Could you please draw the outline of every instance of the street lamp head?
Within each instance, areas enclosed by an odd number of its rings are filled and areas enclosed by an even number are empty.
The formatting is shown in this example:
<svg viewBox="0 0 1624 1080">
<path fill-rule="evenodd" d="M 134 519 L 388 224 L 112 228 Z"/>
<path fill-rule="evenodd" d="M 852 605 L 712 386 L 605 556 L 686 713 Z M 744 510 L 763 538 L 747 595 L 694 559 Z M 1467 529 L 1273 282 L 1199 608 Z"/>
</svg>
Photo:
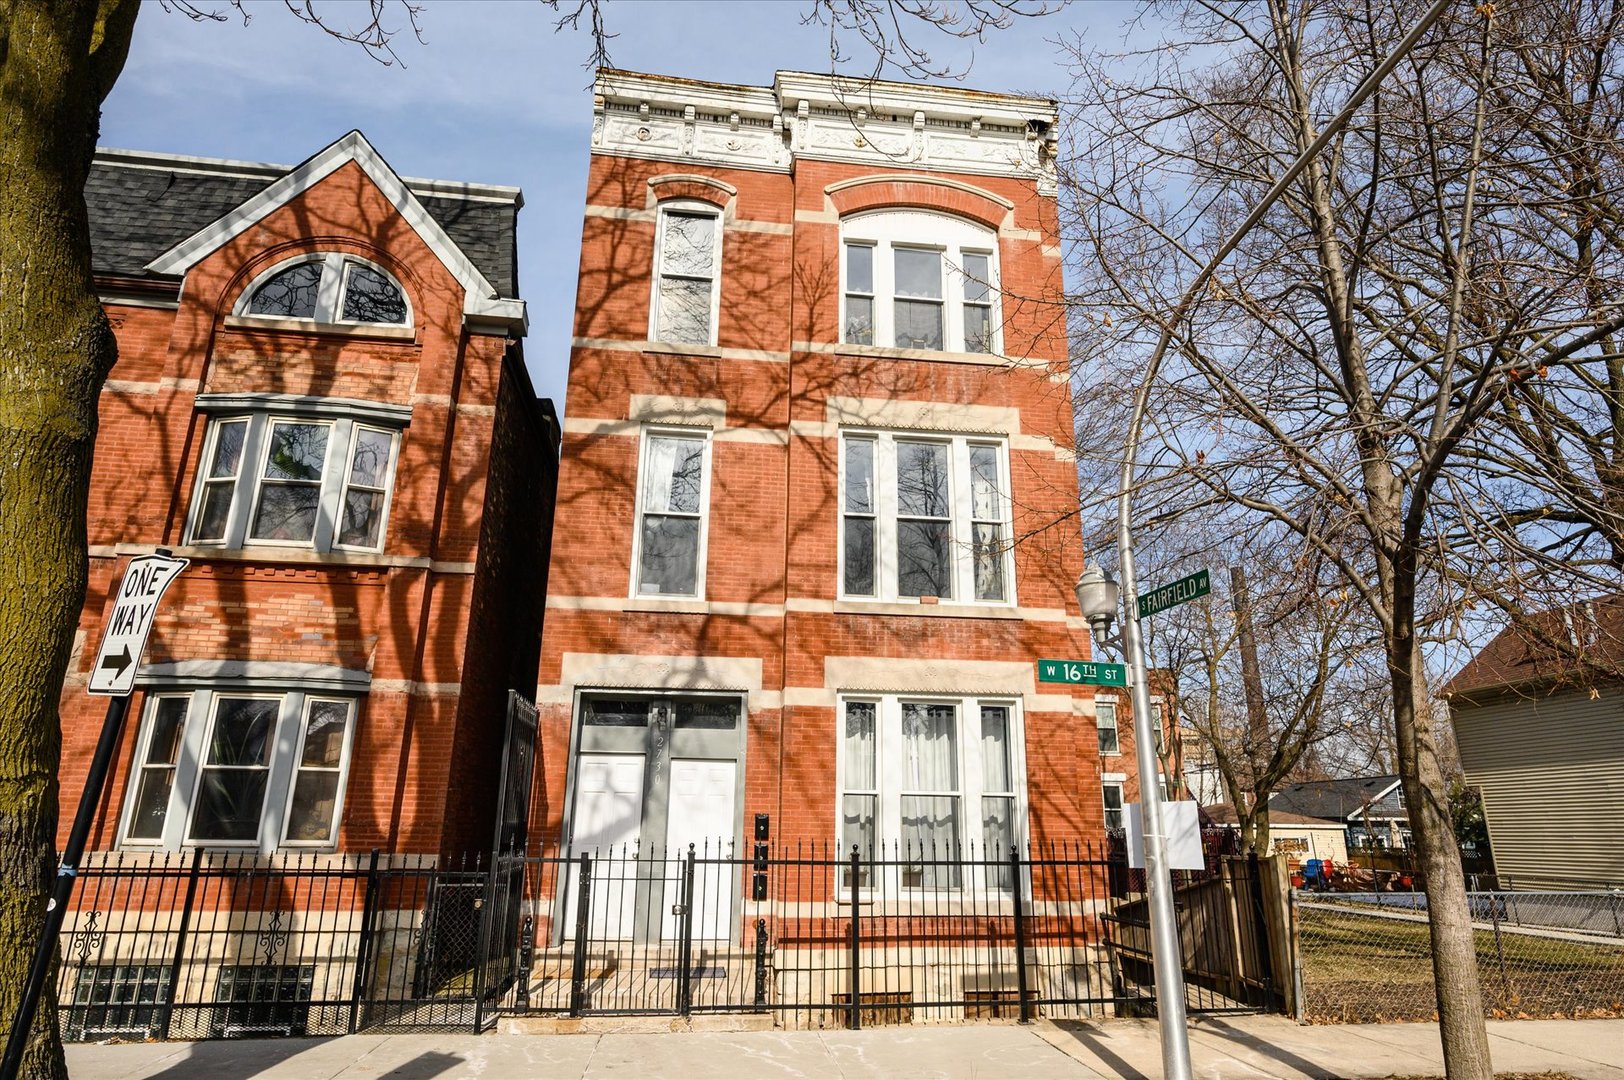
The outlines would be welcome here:
<svg viewBox="0 0 1624 1080">
<path fill-rule="evenodd" d="M 1096 638 L 1102 640 L 1109 635 L 1110 629 L 1117 616 L 1120 597 L 1119 586 L 1103 568 L 1096 565 L 1085 567 L 1078 579 L 1074 588 L 1081 612 L 1089 622 Z"/>
</svg>

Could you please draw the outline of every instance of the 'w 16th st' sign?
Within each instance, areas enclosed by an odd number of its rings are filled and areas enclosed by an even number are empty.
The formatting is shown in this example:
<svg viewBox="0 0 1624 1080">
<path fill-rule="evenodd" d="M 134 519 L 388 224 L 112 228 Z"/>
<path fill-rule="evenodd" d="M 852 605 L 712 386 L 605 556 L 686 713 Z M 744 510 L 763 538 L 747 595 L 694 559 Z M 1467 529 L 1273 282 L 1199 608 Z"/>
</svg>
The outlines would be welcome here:
<svg viewBox="0 0 1624 1080">
<path fill-rule="evenodd" d="M 1126 687 L 1126 670 L 1124 665 L 1075 660 L 1056 660 L 1042 659 L 1037 664 L 1039 682 L 1118 687 Z"/>
<path fill-rule="evenodd" d="M 1137 598 L 1139 618 L 1143 618 L 1210 593 L 1210 576 L 1208 571 L 1203 569 L 1167 585 L 1159 587 Z"/>
</svg>

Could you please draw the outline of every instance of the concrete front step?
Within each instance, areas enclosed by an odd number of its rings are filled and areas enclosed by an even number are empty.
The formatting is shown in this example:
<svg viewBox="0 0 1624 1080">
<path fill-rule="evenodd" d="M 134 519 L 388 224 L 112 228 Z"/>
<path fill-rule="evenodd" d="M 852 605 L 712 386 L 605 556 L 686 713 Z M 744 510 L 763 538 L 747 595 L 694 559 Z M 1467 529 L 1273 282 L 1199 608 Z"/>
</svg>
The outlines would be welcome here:
<svg viewBox="0 0 1624 1080">
<path fill-rule="evenodd" d="M 655 1034 L 673 1032 L 744 1032 L 773 1030 L 775 1017 L 769 1013 L 730 1013 L 698 1014 L 685 1018 L 678 1016 L 596 1016 L 575 1018 L 514 1016 L 501 1018 L 497 1026 L 497 1033 L 505 1035 L 613 1034 Z"/>
</svg>

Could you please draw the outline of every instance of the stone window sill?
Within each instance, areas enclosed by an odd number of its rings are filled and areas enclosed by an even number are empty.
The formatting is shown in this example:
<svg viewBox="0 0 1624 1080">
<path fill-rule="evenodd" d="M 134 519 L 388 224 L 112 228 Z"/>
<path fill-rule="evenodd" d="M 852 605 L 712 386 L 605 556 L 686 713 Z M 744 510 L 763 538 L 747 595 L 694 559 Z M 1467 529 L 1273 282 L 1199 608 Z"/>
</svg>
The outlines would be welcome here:
<svg viewBox="0 0 1624 1080">
<path fill-rule="evenodd" d="M 230 315 L 225 317 L 224 324 L 229 329 L 301 333 L 311 335 L 394 341 L 414 341 L 416 334 L 415 327 L 366 324 L 322 323 L 313 320 L 256 316 Z"/>
</svg>

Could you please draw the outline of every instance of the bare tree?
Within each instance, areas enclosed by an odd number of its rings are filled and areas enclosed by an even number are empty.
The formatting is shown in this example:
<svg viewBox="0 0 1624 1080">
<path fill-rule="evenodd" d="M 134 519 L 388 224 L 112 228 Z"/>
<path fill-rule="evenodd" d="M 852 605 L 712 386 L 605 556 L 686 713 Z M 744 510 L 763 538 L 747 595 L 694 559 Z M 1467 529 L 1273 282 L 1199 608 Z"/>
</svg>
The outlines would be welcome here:
<svg viewBox="0 0 1624 1080">
<path fill-rule="evenodd" d="M 1215 575 L 1212 595 L 1155 616 L 1147 644 L 1158 665 L 1168 667 L 1177 679 L 1180 726 L 1199 740 L 1235 813 L 1244 846 L 1266 854 L 1269 846 L 1268 799 L 1319 750 L 1340 745 L 1356 719 L 1365 717 L 1374 679 L 1368 660 L 1378 651 L 1376 638 L 1319 560 L 1278 533 L 1201 541 L 1211 530 L 1175 533 L 1189 550 L 1178 561 L 1215 564 L 1228 570 Z"/>
<path fill-rule="evenodd" d="M 1152 404 L 1161 426 L 1142 504 L 1168 521 L 1239 508 L 1310 549 L 1377 633 L 1391 697 L 1392 731 L 1427 892 L 1442 1040 L 1450 1076 L 1488 1078 L 1490 1067 L 1471 927 L 1437 743 L 1425 648 L 1456 633 L 1471 602 L 1500 595 L 1511 608 L 1532 582 L 1549 589 L 1617 586 L 1599 565 L 1571 557 L 1584 525 L 1552 544 L 1560 516 L 1582 488 L 1505 450 L 1521 388 L 1556 371 L 1583 383 L 1614 362 L 1610 342 L 1624 324 L 1620 307 L 1588 300 L 1587 284 L 1617 256 L 1614 235 L 1598 229 L 1587 242 L 1540 242 L 1535 212 L 1575 211 L 1527 161 L 1560 158 L 1576 138 L 1605 137 L 1606 125 L 1564 130 L 1512 102 L 1528 58 L 1587 48 L 1574 26 L 1612 26 L 1617 9 L 1597 0 L 1574 22 L 1539 17 L 1536 3 L 1454 8 L 1290 188 L 1176 325 L 1166 321 L 1209 256 L 1416 19 L 1415 5 L 1319 0 L 1293 5 L 1272 1 L 1243 5 L 1198 2 L 1175 15 L 1166 47 L 1150 54 L 1107 56 L 1078 48 L 1068 205 L 1084 360 L 1130 366 L 1167 332 L 1175 350 Z M 1610 58 L 1591 69 L 1615 87 L 1620 73 Z"/>
</svg>

